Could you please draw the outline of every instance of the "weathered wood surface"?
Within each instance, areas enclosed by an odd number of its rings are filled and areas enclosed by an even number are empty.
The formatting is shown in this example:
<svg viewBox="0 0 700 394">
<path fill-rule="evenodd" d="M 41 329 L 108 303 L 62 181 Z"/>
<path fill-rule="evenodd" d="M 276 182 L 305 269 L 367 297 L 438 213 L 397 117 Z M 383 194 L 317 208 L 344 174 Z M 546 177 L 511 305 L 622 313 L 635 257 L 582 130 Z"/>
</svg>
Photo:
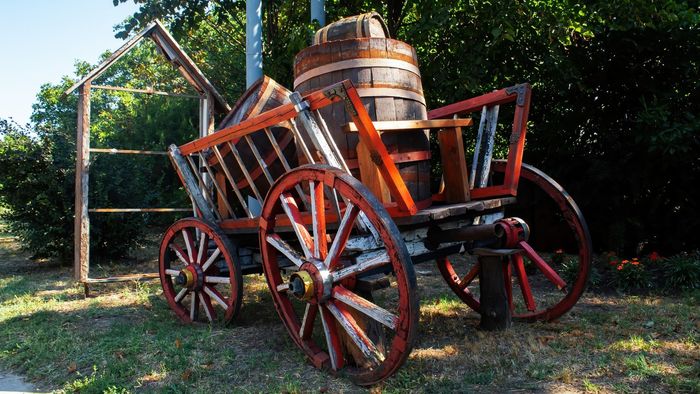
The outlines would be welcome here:
<svg viewBox="0 0 700 394">
<path fill-rule="evenodd" d="M 265 131 L 257 132 L 245 137 L 233 144 L 236 149 L 233 153 L 230 144 L 223 144 L 219 149 L 219 154 L 224 160 L 225 165 L 239 192 L 236 192 L 226 178 L 220 178 L 223 183 L 219 185 L 226 194 L 228 203 L 232 206 L 241 206 L 246 212 L 245 202 L 241 203 L 241 197 L 252 196 L 261 202 L 270 186 L 270 179 L 274 180 L 287 171 L 289 166 L 293 167 L 297 165 L 296 158 L 296 149 L 291 131 L 286 127 L 279 125 Z M 266 111 L 276 108 L 289 102 L 288 96 L 291 92 L 267 76 L 263 76 L 250 87 L 235 104 L 233 108 L 219 124 L 218 130 L 232 126 Z M 219 162 L 219 155 L 210 157 L 210 163 Z M 213 165 L 215 169 L 222 171 L 219 165 Z M 285 157 L 281 160 L 280 153 Z"/>
<path fill-rule="evenodd" d="M 398 40 L 371 37 L 327 42 L 309 47 L 297 54 L 295 61 L 295 79 L 294 88 L 302 94 L 317 90 L 345 79 L 352 81 L 362 99 L 362 103 L 373 121 L 426 120 L 427 114 L 415 50 L 409 45 Z M 412 197 L 417 201 L 430 199 L 430 153 L 428 135 L 422 130 L 395 132 L 384 132 L 381 138 L 407 186 Z M 339 102 L 320 110 L 342 154 L 355 175 L 359 175 L 357 157 L 358 134 L 344 132 L 342 126 L 352 120 L 346 112 L 344 103 Z"/>
<path fill-rule="evenodd" d="M 487 331 L 503 330 L 512 326 L 512 320 L 509 299 L 509 292 L 510 288 L 504 280 L 504 272 L 507 268 L 508 260 L 500 256 L 479 256 L 479 262 L 480 266 L 479 275 L 480 297 L 480 309 L 481 315 L 480 328 Z"/>
<path fill-rule="evenodd" d="M 445 185 L 445 194 L 446 202 L 451 203 L 469 201 L 470 197 L 469 192 L 469 185 L 467 168 L 461 128 L 455 127 L 442 129 L 438 133 L 438 137 L 441 155 L 441 160 L 443 172 L 443 178 Z"/>
<path fill-rule="evenodd" d="M 390 38 L 388 27 L 381 16 L 375 12 L 363 14 L 344 18 L 320 29 L 314 34 L 313 45 L 325 42 L 355 38 L 368 37 L 385 37 Z"/>
<path fill-rule="evenodd" d="M 90 95 L 91 81 L 87 80 L 79 88 L 78 110 L 76 144 L 75 199 L 74 240 L 74 279 L 84 283 L 89 278 L 89 235 L 90 227 L 88 207 L 89 174 L 90 152 Z"/>
</svg>

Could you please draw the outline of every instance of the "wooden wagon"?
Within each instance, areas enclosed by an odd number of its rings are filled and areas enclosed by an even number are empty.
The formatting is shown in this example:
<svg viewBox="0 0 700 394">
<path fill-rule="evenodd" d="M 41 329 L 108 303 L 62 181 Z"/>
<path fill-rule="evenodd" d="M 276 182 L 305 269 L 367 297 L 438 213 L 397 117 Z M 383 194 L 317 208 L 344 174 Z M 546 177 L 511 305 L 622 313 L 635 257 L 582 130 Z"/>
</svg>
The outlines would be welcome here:
<svg viewBox="0 0 700 394">
<path fill-rule="evenodd" d="M 196 208 L 196 217 L 176 221 L 166 232 L 160 250 L 160 279 L 169 305 L 182 321 L 231 322 L 242 307 L 242 275 L 264 273 L 276 309 L 291 337 L 314 366 L 340 372 L 362 386 L 376 383 L 393 374 L 406 360 L 416 340 L 419 304 L 414 264 L 436 261 L 448 285 L 463 301 L 486 318 L 503 320 L 504 315 L 523 320 L 553 320 L 568 311 L 582 294 L 590 269 L 591 247 L 586 224 L 575 203 L 558 184 L 537 169 L 522 163 L 531 91 L 529 84 L 521 84 L 429 111 L 427 120 L 372 122 L 353 83 L 347 80 L 304 95 L 292 93 L 288 102 L 205 137 L 169 149 L 171 160 Z M 381 133 L 406 133 L 418 130 L 436 134 L 442 177 L 442 187 L 427 200 L 415 201 L 381 138 Z M 519 192 L 527 183 L 529 192 L 541 195 L 534 208 L 544 207 L 560 220 L 556 237 L 568 237 L 559 250 L 538 251 L 528 221 L 510 215 L 511 208 L 519 207 Z M 366 152 L 356 157 L 362 174 L 355 178 L 320 111 L 339 102 L 349 121 L 341 130 L 356 136 Z M 494 108 L 512 106 L 513 122 L 507 141 L 507 160 L 491 160 L 497 139 Z M 477 129 L 471 168 L 467 168 L 463 130 Z M 283 149 L 278 140 L 289 134 L 293 141 Z M 448 258 L 458 254 L 466 255 L 453 264 Z M 385 187 L 390 198 L 375 195 Z M 478 128 L 469 114 L 481 117 Z M 518 287 L 523 298 L 512 293 Z M 265 151 L 257 146 L 265 140 Z M 266 182 L 265 196 L 260 189 Z"/>
</svg>

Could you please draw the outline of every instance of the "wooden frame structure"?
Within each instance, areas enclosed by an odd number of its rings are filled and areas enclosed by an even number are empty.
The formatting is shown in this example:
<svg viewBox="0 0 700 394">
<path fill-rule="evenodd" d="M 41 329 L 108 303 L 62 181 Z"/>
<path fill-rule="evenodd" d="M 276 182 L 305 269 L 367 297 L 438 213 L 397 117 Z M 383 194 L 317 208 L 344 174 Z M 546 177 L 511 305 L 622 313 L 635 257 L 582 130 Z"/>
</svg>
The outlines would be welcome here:
<svg viewBox="0 0 700 394">
<path fill-rule="evenodd" d="M 77 90 L 79 91 L 76 143 L 76 162 L 74 242 L 74 278 L 84 284 L 155 278 L 158 274 L 148 274 L 117 276 L 102 278 L 89 278 L 89 239 L 90 235 L 89 212 L 165 212 L 188 211 L 190 209 L 172 208 L 104 208 L 88 209 L 90 153 L 133 154 L 164 155 L 168 153 L 152 151 L 94 148 L 90 148 L 90 97 L 91 89 L 102 89 L 177 97 L 195 98 L 199 100 L 199 137 L 207 136 L 213 129 L 213 116 L 218 113 L 227 113 L 230 109 L 229 105 L 175 40 L 160 21 L 155 20 L 128 41 L 108 58 L 65 92 L 65 96 Z M 149 38 L 153 41 L 167 61 L 171 63 L 199 95 L 184 95 L 166 92 L 110 86 L 94 85 L 93 81 L 100 76 L 118 60 L 132 49 L 144 38 Z"/>
</svg>

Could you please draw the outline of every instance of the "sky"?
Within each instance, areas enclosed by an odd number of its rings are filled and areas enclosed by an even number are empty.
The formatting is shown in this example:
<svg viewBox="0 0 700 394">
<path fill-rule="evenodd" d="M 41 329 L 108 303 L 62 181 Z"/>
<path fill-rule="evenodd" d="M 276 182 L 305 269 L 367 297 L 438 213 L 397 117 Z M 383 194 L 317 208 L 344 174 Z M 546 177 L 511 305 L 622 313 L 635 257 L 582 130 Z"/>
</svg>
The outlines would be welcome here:
<svg viewBox="0 0 700 394">
<path fill-rule="evenodd" d="M 33 104 L 42 84 L 47 83 L 58 83 L 64 75 L 73 75 L 75 60 L 83 60 L 94 64 L 98 61 L 100 54 L 107 50 L 114 51 L 125 42 L 114 37 L 114 27 L 138 9 L 131 1 L 115 7 L 111 0 L 0 0 L 0 75 L 0 118 L 12 118 L 21 125 L 29 122 Z"/>
</svg>

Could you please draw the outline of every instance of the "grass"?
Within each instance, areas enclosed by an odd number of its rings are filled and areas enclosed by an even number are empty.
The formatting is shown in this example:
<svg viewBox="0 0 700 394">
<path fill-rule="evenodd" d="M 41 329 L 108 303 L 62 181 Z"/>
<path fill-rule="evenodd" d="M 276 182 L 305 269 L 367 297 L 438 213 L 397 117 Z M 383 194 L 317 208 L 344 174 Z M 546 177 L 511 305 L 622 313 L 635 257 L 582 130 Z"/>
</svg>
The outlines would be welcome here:
<svg viewBox="0 0 700 394">
<path fill-rule="evenodd" d="M 246 297 L 240 320 L 228 328 L 203 325 L 185 326 L 177 322 L 163 299 L 157 282 L 94 286 L 95 296 L 85 299 L 82 288 L 71 281 L 69 269 L 46 262 L 33 262 L 17 249 L 16 240 L 7 237 L 0 242 L 0 367 L 25 376 L 42 389 L 80 393 L 167 392 L 354 392 L 363 391 L 342 377 L 335 377 L 311 367 L 290 340 L 276 314 L 262 276 L 246 277 Z M 421 302 L 419 338 L 408 361 L 392 378 L 371 390 L 375 392 L 499 392 L 507 390 L 605 392 L 700 392 L 700 317 L 698 312 L 700 293 L 690 293 L 681 297 L 585 295 L 573 310 L 555 323 L 515 324 L 511 331 L 490 333 L 477 330 L 478 315 L 451 295 L 436 270 L 426 264 L 420 268 L 430 273 L 418 277 Z"/>
</svg>

